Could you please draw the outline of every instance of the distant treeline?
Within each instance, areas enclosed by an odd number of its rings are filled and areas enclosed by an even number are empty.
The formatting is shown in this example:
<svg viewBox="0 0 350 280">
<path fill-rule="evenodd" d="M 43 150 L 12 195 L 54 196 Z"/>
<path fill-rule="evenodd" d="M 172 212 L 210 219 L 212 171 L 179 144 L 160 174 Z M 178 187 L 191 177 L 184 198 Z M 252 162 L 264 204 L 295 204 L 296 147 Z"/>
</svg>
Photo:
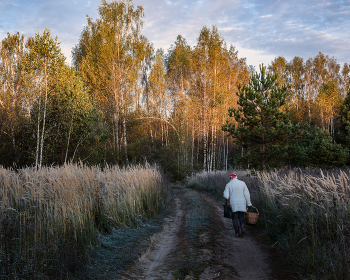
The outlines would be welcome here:
<svg viewBox="0 0 350 280">
<path fill-rule="evenodd" d="M 73 51 L 73 67 L 67 67 L 57 37 L 53 38 L 48 29 L 28 39 L 19 33 L 9 34 L 0 44 L 0 164 L 9 167 L 56 165 L 80 161 L 91 164 L 115 164 L 124 165 L 146 161 L 159 163 L 177 179 L 197 170 L 207 170 L 226 169 L 230 166 L 254 167 L 258 168 L 285 165 L 304 165 L 323 166 L 348 164 L 350 106 L 349 87 L 350 83 L 349 64 L 340 66 L 336 59 L 320 53 L 304 62 L 299 56 L 288 62 L 284 57 L 278 57 L 266 68 L 262 67 L 260 78 L 232 46 L 228 47 L 216 27 L 203 27 L 199 33 L 196 45 L 191 48 L 180 34 L 165 54 L 163 50 L 154 50 L 152 43 L 142 34 L 144 12 L 142 6 L 135 7 L 130 0 L 102 2 L 99 8 L 99 17 L 95 20 L 89 18 Z M 269 80 L 268 84 L 261 80 L 262 75 Z M 245 122 L 245 117 L 254 123 Z"/>
</svg>

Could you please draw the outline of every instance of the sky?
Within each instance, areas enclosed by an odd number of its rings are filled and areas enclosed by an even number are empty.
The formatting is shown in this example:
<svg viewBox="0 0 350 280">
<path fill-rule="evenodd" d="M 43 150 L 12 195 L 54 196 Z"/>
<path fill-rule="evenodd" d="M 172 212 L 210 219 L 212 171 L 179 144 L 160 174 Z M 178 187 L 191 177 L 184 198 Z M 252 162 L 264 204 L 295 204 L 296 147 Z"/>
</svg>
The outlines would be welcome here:
<svg viewBox="0 0 350 280">
<path fill-rule="evenodd" d="M 339 64 L 350 63 L 350 0 L 335 1 L 309 0 L 302 1 L 296 0 L 173 0 L 133 0 L 134 6 L 143 5 L 145 15 L 145 25 L 142 32 L 153 44 L 155 49 L 163 48 L 166 52 L 179 34 L 183 36 L 191 47 L 195 47 L 197 38 L 203 26 L 211 27 L 215 25 L 228 46 L 233 45 L 238 51 L 238 58 L 245 57 L 248 65 L 253 65 L 257 71 L 260 64 L 269 65 L 277 56 L 283 56 L 289 61 L 296 56 L 302 57 L 306 61 L 309 57 L 314 57 L 320 52 L 337 59 Z M 95 20 L 98 16 L 97 7 L 101 4 L 100 0 L 0 0 L 0 40 L 6 37 L 7 32 L 14 33 L 18 31 L 27 37 L 34 36 L 36 31 L 42 33 L 46 26 L 53 36 L 58 36 L 62 51 L 70 65 L 72 48 L 78 43 L 80 34 L 87 23 L 86 14 Z"/>
</svg>

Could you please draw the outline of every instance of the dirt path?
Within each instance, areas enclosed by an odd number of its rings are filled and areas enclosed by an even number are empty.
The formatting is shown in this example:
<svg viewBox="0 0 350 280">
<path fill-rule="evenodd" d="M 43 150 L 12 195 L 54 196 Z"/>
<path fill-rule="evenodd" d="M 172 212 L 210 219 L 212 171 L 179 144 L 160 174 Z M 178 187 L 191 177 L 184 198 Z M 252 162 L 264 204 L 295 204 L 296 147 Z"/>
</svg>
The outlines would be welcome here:
<svg viewBox="0 0 350 280">
<path fill-rule="evenodd" d="M 220 242 L 224 243 L 225 250 L 224 248 L 226 258 L 223 260 L 226 264 L 234 267 L 238 275 L 235 279 L 248 280 L 255 279 L 273 279 L 270 275 L 269 263 L 268 258 L 268 254 L 261 249 L 259 245 L 250 235 L 249 226 L 246 226 L 247 229 L 244 238 L 239 238 L 235 237 L 232 220 L 223 217 L 223 207 L 214 199 L 208 195 L 202 194 L 210 204 L 215 205 L 216 213 L 221 219 L 224 225 L 224 232 L 220 236 Z"/>
<path fill-rule="evenodd" d="M 179 241 L 177 235 L 184 213 L 181 207 L 182 203 L 181 198 L 177 197 L 174 199 L 175 209 L 175 217 L 171 218 L 164 218 L 163 230 L 161 232 L 157 233 L 151 237 L 151 244 L 148 249 L 138 260 L 132 269 L 131 269 L 120 279 L 173 279 L 166 262 L 172 252 L 173 253 Z"/>
<path fill-rule="evenodd" d="M 216 279 L 240 279 L 244 280 L 257 279 L 274 279 L 270 275 L 268 256 L 251 236 L 248 227 L 246 235 L 242 238 L 235 238 L 231 220 L 223 217 L 222 205 L 209 195 L 184 189 L 174 196 L 174 212 L 172 216 L 164 219 L 162 231 L 152 236 L 149 248 L 121 278 L 122 280 L 131 279 L 199 279 L 203 280 Z M 191 203 L 191 208 L 187 206 Z"/>
</svg>

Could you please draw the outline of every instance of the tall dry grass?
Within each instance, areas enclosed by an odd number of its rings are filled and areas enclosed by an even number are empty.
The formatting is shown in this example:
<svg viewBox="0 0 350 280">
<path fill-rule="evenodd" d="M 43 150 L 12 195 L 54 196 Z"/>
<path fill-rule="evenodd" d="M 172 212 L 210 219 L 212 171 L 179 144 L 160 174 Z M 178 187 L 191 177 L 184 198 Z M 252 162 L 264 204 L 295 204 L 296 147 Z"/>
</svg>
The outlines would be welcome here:
<svg viewBox="0 0 350 280">
<path fill-rule="evenodd" d="M 100 231 L 108 231 L 111 227 L 130 226 L 137 224 L 141 220 L 152 217 L 157 213 L 166 194 L 166 189 L 160 172 L 157 167 L 147 166 L 135 166 L 122 169 L 115 166 L 108 166 L 102 170 L 96 167 L 73 165 L 67 165 L 62 167 L 49 167 L 38 170 L 31 168 L 22 169 L 17 172 L 8 169 L 0 168 L 0 279 L 12 278 L 21 279 L 57 279 L 68 278 L 73 271 L 78 271 L 88 257 L 91 247 L 96 244 L 97 236 Z"/>
<path fill-rule="evenodd" d="M 335 170 L 329 171 L 317 169 L 290 169 L 286 168 L 273 172 L 263 172 L 237 171 L 238 178 L 246 182 L 251 193 L 253 205 L 257 206 L 260 212 L 259 221 L 257 225 L 269 239 L 272 247 L 276 248 L 282 259 L 291 264 L 293 271 L 293 277 L 300 279 L 350 279 L 350 222 L 349 218 L 350 186 L 350 170 Z M 187 179 L 187 185 L 216 192 L 221 196 L 225 186 L 229 179 L 228 175 L 233 171 L 202 173 Z"/>
<path fill-rule="evenodd" d="M 204 171 L 197 173 L 192 176 L 185 178 L 185 185 L 194 189 L 206 191 L 210 192 L 215 195 L 222 195 L 223 192 L 226 185 L 230 180 L 230 174 L 234 172 L 236 173 L 238 178 L 244 178 L 245 181 L 253 179 L 251 176 L 251 170 L 226 170 L 224 171 L 209 171 L 211 172 Z"/>
<path fill-rule="evenodd" d="M 348 214 L 350 197 L 350 175 L 349 170 L 328 171 L 307 169 L 287 169 L 274 172 L 263 172 L 257 173 L 260 183 L 262 216 L 264 225 L 267 235 L 273 243 L 288 260 L 294 263 L 298 276 L 304 279 L 350 279 L 350 244 L 349 240 L 350 228 L 350 223 Z"/>
</svg>

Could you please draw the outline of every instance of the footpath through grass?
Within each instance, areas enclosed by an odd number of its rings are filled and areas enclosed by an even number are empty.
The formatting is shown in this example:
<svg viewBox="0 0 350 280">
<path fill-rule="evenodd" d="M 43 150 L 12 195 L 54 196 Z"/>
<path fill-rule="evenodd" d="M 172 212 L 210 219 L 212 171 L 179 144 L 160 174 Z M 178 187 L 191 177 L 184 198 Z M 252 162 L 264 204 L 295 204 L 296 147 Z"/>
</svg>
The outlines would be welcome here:
<svg viewBox="0 0 350 280">
<path fill-rule="evenodd" d="M 222 248 L 218 237 L 223 230 L 223 225 L 221 220 L 216 214 L 215 206 L 205 200 L 201 193 L 195 190 L 187 188 L 180 187 L 173 191 L 182 197 L 185 214 L 184 219 L 178 233 L 179 244 L 176 250 L 176 257 L 173 264 L 173 275 L 174 279 L 184 279 L 189 276 L 193 279 L 202 279 L 206 274 L 215 272 L 216 275 L 227 276 L 231 276 L 237 273 L 230 267 L 226 267 L 222 260 L 225 257 L 222 253 Z"/>
<path fill-rule="evenodd" d="M 166 203 L 167 207 L 162 209 L 160 213 L 154 218 L 133 228 L 117 229 L 113 229 L 111 233 L 100 234 L 98 245 L 92 252 L 90 260 L 87 264 L 74 279 L 100 279 L 104 280 L 115 279 L 119 279 L 124 272 L 128 270 L 147 248 L 150 244 L 150 237 L 162 229 L 162 222 L 164 217 L 171 217 L 176 215 L 173 203 L 175 197 L 179 197 L 182 202 L 183 219 L 178 229 L 176 250 L 171 257 L 167 265 L 172 274 L 175 279 L 184 279 L 188 274 L 193 279 L 198 279 L 207 267 L 218 264 L 220 256 L 219 254 L 214 255 L 214 249 L 218 247 L 217 240 L 217 235 L 221 228 L 214 213 L 213 205 L 208 204 L 198 192 L 184 187 L 177 185 L 170 189 Z"/>
</svg>

